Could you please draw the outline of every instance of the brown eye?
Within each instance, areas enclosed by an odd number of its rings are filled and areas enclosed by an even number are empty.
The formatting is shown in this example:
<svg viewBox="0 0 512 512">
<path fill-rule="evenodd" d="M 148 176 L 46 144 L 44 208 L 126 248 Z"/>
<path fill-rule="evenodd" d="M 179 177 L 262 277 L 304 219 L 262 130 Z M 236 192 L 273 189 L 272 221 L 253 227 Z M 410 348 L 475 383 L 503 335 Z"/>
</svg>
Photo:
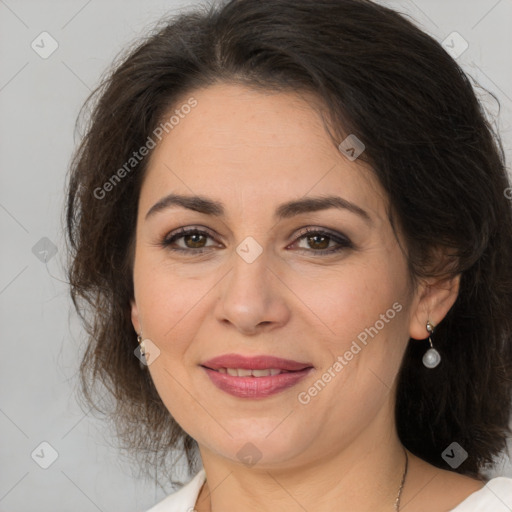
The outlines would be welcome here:
<svg viewBox="0 0 512 512">
<path fill-rule="evenodd" d="M 292 246 L 301 241 L 305 241 L 306 247 L 295 247 L 300 250 L 317 255 L 323 255 L 336 253 L 354 247 L 351 241 L 343 235 L 339 234 L 335 234 L 322 230 L 308 228 L 298 237 Z M 211 234 L 205 231 L 194 228 L 180 228 L 177 232 L 171 233 L 159 244 L 169 250 L 192 254 L 205 252 L 210 248 L 217 247 L 213 244 L 207 245 L 209 239 L 214 240 Z"/>
<path fill-rule="evenodd" d="M 215 244 L 207 245 L 208 239 L 214 239 L 208 232 L 200 230 L 196 228 L 181 228 L 176 232 L 172 233 L 165 238 L 161 243 L 162 246 L 170 250 L 194 253 L 199 253 L 211 247 L 215 246 Z"/>
<path fill-rule="evenodd" d="M 190 234 L 182 236 L 184 242 L 187 247 L 192 248 L 201 248 L 205 245 L 202 244 L 205 242 L 206 238 L 204 235 L 197 233 L 192 233 L 194 234 Z"/>
<path fill-rule="evenodd" d="M 295 243 L 296 244 L 304 239 L 307 246 L 299 247 L 299 249 L 317 255 L 336 253 L 354 247 L 351 241 L 345 236 L 340 234 L 336 234 L 323 230 L 307 228 L 308 229 L 304 229 Z M 331 244 L 333 243 L 334 243 L 334 248 Z"/>
<path fill-rule="evenodd" d="M 307 242 L 311 249 L 327 249 L 331 240 L 330 237 L 322 235 L 312 235 L 306 237 Z"/>
</svg>

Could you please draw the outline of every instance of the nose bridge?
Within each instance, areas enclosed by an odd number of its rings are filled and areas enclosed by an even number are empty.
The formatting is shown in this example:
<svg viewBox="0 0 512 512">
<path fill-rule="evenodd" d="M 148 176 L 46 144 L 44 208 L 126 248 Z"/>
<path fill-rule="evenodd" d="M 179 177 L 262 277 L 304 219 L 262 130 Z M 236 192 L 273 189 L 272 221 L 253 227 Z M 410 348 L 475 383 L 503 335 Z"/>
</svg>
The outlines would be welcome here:
<svg viewBox="0 0 512 512">
<path fill-rule="evenodd" d="M 264 251 L 262 246 L 253 239 L 249 240 L 245 239 L 236 247 L 236 255 L 233 255 L 233 266 L 231 274 L 228 279 L 228 292 L 237 296 L 239 300 L 255 301 L 253 307 L 266 301 L 273 292 L 272 285 L 269 281 L 269 250 Z"/>
<path fill-rule="evenodd" d="M 260 324 L 276 323 L 281 324 L 286 321 L 289 313 L 282 286 L 271 270 L 271 250 L 265 250 L 253 237 L 247 237 L 236 248 L 236 252 L 233 256 L 232 270 L 221 285 L 220 299 L 217 314 L 219 321 L 228 321 L 241 330 L 252 331 Z"/>
</svg>

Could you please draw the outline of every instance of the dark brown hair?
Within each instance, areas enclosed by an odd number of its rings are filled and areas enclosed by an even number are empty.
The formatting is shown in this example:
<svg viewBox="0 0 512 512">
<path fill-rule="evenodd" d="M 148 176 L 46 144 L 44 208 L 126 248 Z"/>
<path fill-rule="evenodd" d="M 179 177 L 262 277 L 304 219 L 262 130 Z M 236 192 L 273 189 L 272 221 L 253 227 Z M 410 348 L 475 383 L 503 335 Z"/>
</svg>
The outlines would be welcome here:
<svg viewBox="0 0 512 512">
<path fill-rule="evenodd" d="M 505 190 L 510 190 L 500 140 L 487 119 L 467 76 L 441 45 L 397 12 L 365 0 L 235 0 L 215 6 L 199 8 L 168 20 L 116 61 L 113 69 L 87 101 L 92 105 L 85 134 L 73 160 L 69 174 L 67 216 L 70 259 L 69 274 L 72 298 L 88 332 L 88 344 L 80 369 L 82 394 L 99 411 L 96 384 L 103 384 L 115 401 L 109 413 L 115 421 L 121 443 L 143 461 L 146 470 L 156 469 L 174 449 L 186 454 L 190 472 L 197 470 L 197 443 L 173 420 L 160 398 L 147 371 L 142 371 L 134 354 L 137 343 L 130 317 L 130 300 L 133 296 L 132 264 L 138 197 L 148 158 L 142 159 L 104 194 L 96 192 L 141 148 L 178 100 L 198 89 L 221 81 L 276 91 L 309 91 L 324 104 L 339 143 L 345 135 L 354 133 L 367 147 L 361 158 L 368 162 L 387 193 L 391 207 L 390 221 L 400 227 L 406 247 L 411 275 L 415 278 L 445 274 L 448 267 L 435 269 L 434 247 L 453 255 L 449 265 L 450 275 L 462 274 L 457 301 L 434 333 L 434 343 L 444 359 L 436 369 L 426 369 L 421 361 L 428 342 L 409 342 L 399 376 L 395 419 L 401 441 L 412 452 L 435 466 L 450 469 L 440 455 L 454 440 L 470 455 L 456 472 L 476 477 L 507 446 L 512 394 L 512 214 Z"/>
</svg>

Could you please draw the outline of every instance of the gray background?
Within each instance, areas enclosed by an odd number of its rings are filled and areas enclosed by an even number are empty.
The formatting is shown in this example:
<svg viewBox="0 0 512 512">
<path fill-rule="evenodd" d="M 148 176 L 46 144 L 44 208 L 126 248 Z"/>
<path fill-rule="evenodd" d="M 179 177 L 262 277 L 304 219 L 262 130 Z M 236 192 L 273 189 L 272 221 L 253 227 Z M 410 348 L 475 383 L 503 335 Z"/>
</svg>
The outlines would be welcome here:
<svg viewBox="0 0 512 512">
<path fill-rule="evenodd" d="M 0 321 L 3 342 L 0 363 L 0 512 L 52 511 L 103 512 L 122 510 L 127 512 L 144 510 L 173 490 L 170 486 L 165 490 L 132 474 L 132 466 L 115 448 L 108 425 L 81 410 L 76 401 L 78 355 L 83 349 L 83 335 L 71 306 L 65 281 L 62 219 L 64 178 L 75 143 L 74 125 L 80 107 L 116 54 L 161 16 L 198 2 L 167 0 L 139 1 L 61 0 L 0 0 L 0 160 L 1 176 L 0 199 L 0 227 L 2 231 L 0 278 Z M 455 30 L 469 43 L 469 48 L 456 60 L 487 89 L 496 94 L 502 104 L 498 122 L 509 161 L 512 149 L 512 71 L 510 52 L 512 45 L 512 0 L 405 0 L 381 2 L 411 15 L 423 29 L 441 41 Z M 44 60 L 30 45 L 45 30 L 58 42 L 58 49 Z M 512 476 L 512 464 L 505 453 L 491 474 Z M 47 470 L 38 465 L 50 462 L 51 448 L 39 445 L 48 442 L 59 455 Z M 497 114 L 496 105 L 486 101 L 492 116 Z"/>
</svg>

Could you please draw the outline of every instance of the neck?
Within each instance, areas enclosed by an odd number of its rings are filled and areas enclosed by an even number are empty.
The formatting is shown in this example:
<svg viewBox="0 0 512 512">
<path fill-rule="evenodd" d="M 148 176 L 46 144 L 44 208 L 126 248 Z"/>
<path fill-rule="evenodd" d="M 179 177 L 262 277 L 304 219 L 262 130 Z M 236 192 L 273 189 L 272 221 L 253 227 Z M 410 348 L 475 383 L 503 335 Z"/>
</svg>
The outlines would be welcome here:
<svg viewBox="0 0 512 512">
<path fill-rule="evenodd" d="M 280 510 L 314 510 L 318 512 L 328 512 L 335 510 L 342 512 L 361 512 L 369 510 L 388 512 L 394 512 L 397 497 L 404 475 L 405 458 L 404 450 L 394 430 L 387 440 L 381 437 L 373 437 L 374 441 L 370 442 L 372 432 L 363 432 L 346 448 L 335 453 L 331 452 L 306 463 L 271 464 L 248 467 L 220 457 L 201 445 L 200 450 L 207 478 L 196 504 L 196 512 L 233 512 L 241 510 L 258 512 L 275 510 L 278 503 Z"/>
</svg>

